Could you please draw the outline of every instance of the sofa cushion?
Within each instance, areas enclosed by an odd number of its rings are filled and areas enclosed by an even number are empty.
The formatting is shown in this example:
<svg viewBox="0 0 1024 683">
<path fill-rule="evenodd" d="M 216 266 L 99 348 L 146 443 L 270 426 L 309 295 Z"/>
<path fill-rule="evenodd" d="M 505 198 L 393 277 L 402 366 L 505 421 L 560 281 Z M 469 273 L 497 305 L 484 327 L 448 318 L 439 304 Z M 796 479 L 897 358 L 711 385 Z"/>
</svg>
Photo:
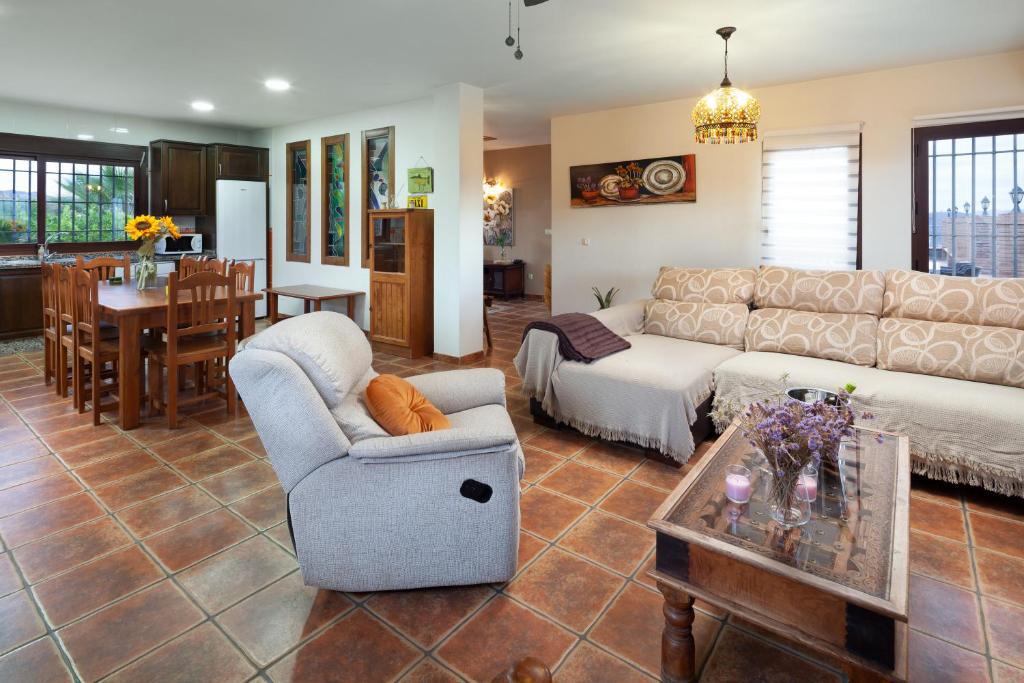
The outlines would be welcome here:
<svg viewBox="0 0 1024 683">
<path fill-rule="evenodd" d="M 771 353 L 748 352 L 726 360 L 715 371 L 715 407 L 723 421 L 728 421 L 745 405 L 777 393 L 782 386 L 780 376 L 788 374 L 788 386 L 812 386 L 830 389 L 851 382 L 858 387 L 851 397 L 855 408 L 873 413 L 876 419 L 858 422 L 864 426 L 909 435 L 914 472 L 949 481 L 977 485 L 1012 495 L 1024 495 L 1024 422 L 1019 418 L 1024 412 L 1024 391 L 1017 388 L 927 375 L 898 372 L 800 356 Z"/>
<path fill-rule="evenodd" d="M 874 316 L 862 314 L 819 313 L 796 311 L 787 309 L 767 308 L 752 311 L 747 322 L 744 347 L 749 351 L 775 352 L 808 356 L 867 366 L 876 365 L 876 336 L 878 321 Z"/>
<path fill-rule="evenodd" d="M 663 336 L 643 334 L 627 337 L 631 348 L 588 364 L 566 361 L 560 362 L 551 374 L 550 392 L 543 399 L 544 408 L 554 417 L 590 435 L 613 440 L 621 440 L 656 449 L 684 463 L 692 455 L 694 447 L 690 426 L 697 418 L 696 409 L 713 391 L 712 372 L 723 361 L 741 353 L 731 347 L 681 340 Z"/>
<path fill-rule="evenodd" d="M 644 320 L 644 329 L 646 333 L 686 340 L 730 346 L 742 350 L 749 311 L 747 304 L 715 304 L 682 302 L 665 299 L 654 299 L 647 302 Z"/>
<path fill-rule="evenodd" d="M 664 266 L 660 270 L 652 289 L 652 296 L 656 298 L 689 303 L 748 304 L 752 299 L 756 274 L 753 269 L 719 268 L 685 268 Z"/>
<path fill-rule="evenodd" d="M 839 313 L 881 315 L 885 278 L 881 271 L 860 270 L 856 271 L 828 271 L 802 270 L 763 265 L 758 273 L 753 301 L 757 308 L 784 308 L 822 313 Z"/>
<path fill-rule="evenodd" d="M 935 275 L 903 270 L 894 270 L 886 273 L 883 317 L 1005 327 L 1024 331 L 1024 278 L 1005 279 L 973 278 Z"/>
<path fill-rule="evenodd" d="M 292 359 L 306 374 L 330 410 L 337 408 L 348 394 L 364 377 L 371 366 L 372 351 L 364 333 L 351 319 L 338 313 L 323 311 L 292 317 L 274 324 L 246 341 L 245 348 L 276 351 Z"/>
<path fill-rule="evenodd" d="M 1024 388 L 1024 331 L 1011 328 L 891 318 L 884 318 L 878 324 L 878 367 L 903 372 L 917 373 Z"/>
</svg>

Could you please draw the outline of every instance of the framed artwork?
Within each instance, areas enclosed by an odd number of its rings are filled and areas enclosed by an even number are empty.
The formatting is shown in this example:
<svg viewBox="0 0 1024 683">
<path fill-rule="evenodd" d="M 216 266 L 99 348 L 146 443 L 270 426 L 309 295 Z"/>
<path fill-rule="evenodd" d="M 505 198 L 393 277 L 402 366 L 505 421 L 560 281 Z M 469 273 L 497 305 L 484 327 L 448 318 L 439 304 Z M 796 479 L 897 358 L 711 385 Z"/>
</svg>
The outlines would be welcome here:
<svg viewBox="0 0 1024 683">
<path fill-rule="evenodd" d="M 408 168 L 407 186 L 409 194 L 419 194 L 432 193 L 434 190 L 434 176 L 432 167 Z"/>
<path fill-rule="evenodd" d="M 286 146 L 286 177 L 287 199 L 286 236 L 286 260 L 310 263 L 310 203 L 309 184 L 310 140 L 290 143 Z"/>
<path fill-rule="evenodd" d="M 389 207 L 394 193 L 394 143 L 395 127 L 391 126 L 362 132 L 363 196 L 362 244 L 361 267 L 370 267 L 370 228 L 369 211 Z"/>
<path fill-rule="evenodd" d="M 511 188 L 498 187 L 484 193 L 483 206 L 483 214 L 484 244 L 490 246 L 514 246 L 514 211 L 513 192 Z"/>
<path fill-rule="evenodd" d="M 570 167 L 570 204 L 571 208 L 690 202 L 696 202 L 696 185 L 695 154 L 576 166 Z"/>
<path fill-rule="evenodd" d="M 349 167 L 349 134 L 321 138 L 322 192 L 321 231 L 321 264 L 349 266 L 349 210 L 348 189 Z"/>
<path fill-rule="evenodd" d="M 426 195 L 409 195 L 407 198 L 407 208 L 413 208 L 424 209 L 428 208 L 428 201 Z"/>
</svg>

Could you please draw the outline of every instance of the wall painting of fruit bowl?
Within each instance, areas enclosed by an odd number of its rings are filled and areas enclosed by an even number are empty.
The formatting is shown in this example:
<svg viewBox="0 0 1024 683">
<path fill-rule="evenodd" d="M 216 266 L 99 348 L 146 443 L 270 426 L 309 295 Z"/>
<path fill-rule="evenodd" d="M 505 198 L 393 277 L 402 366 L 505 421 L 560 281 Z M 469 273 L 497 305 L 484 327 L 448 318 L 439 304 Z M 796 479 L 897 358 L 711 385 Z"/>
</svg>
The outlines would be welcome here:
<svg viewBox="0 0 1024 683">
<path fill-rule="evenodd" d="M 685 155 L 576 166 L 570 168 L 571 207 L 580 208 L 623 205 L 696 202 L 695 154 Z"/>
</svg>

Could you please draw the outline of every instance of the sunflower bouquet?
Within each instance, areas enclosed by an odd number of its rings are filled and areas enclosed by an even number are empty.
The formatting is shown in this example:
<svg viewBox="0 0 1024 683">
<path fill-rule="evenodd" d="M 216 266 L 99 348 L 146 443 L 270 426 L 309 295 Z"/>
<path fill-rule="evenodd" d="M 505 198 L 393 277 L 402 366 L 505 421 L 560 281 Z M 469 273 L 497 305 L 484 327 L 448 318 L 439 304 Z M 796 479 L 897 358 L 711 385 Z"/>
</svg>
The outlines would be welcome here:
<svg viewBox="0 0 1024 683">
<path fill-rule="evenodd" d="M 141 240 L 142 244 L 137 251 L 139 256 L 135 272 L 136 283 L 139 290 L 143 289 L 152 281 L 156 280 L 155 245 L 158 240 L 168 235 L 176 238 L 180 236 L 180 231 L 169 216 L 158 218 L 148 215 L 140 215 L 130 220 L 125 227 L 125 233 L 131 240 Z"/>
</svg>

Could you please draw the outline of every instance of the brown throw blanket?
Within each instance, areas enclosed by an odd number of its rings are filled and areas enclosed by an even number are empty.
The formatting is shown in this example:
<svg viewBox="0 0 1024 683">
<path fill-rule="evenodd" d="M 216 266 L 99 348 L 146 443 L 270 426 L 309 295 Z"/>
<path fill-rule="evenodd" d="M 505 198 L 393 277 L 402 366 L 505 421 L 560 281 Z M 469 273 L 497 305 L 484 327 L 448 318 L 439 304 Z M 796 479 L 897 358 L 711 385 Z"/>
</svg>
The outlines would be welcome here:
<svg viewBox="0 0 1024 683">
<path fill-rule="evenodd" d="M 559 352 L 567 360 L 588 363 L 631 347 L 630 343 L 612 331 L 592 315 L 580 313 L 567 313 L 554 316 L 550 319 L 531 322 L 526 327 L 523 334 L 524 339 L 531 329 L 537 329 L 552 332 L 558 337 Z"/>
</svg>

